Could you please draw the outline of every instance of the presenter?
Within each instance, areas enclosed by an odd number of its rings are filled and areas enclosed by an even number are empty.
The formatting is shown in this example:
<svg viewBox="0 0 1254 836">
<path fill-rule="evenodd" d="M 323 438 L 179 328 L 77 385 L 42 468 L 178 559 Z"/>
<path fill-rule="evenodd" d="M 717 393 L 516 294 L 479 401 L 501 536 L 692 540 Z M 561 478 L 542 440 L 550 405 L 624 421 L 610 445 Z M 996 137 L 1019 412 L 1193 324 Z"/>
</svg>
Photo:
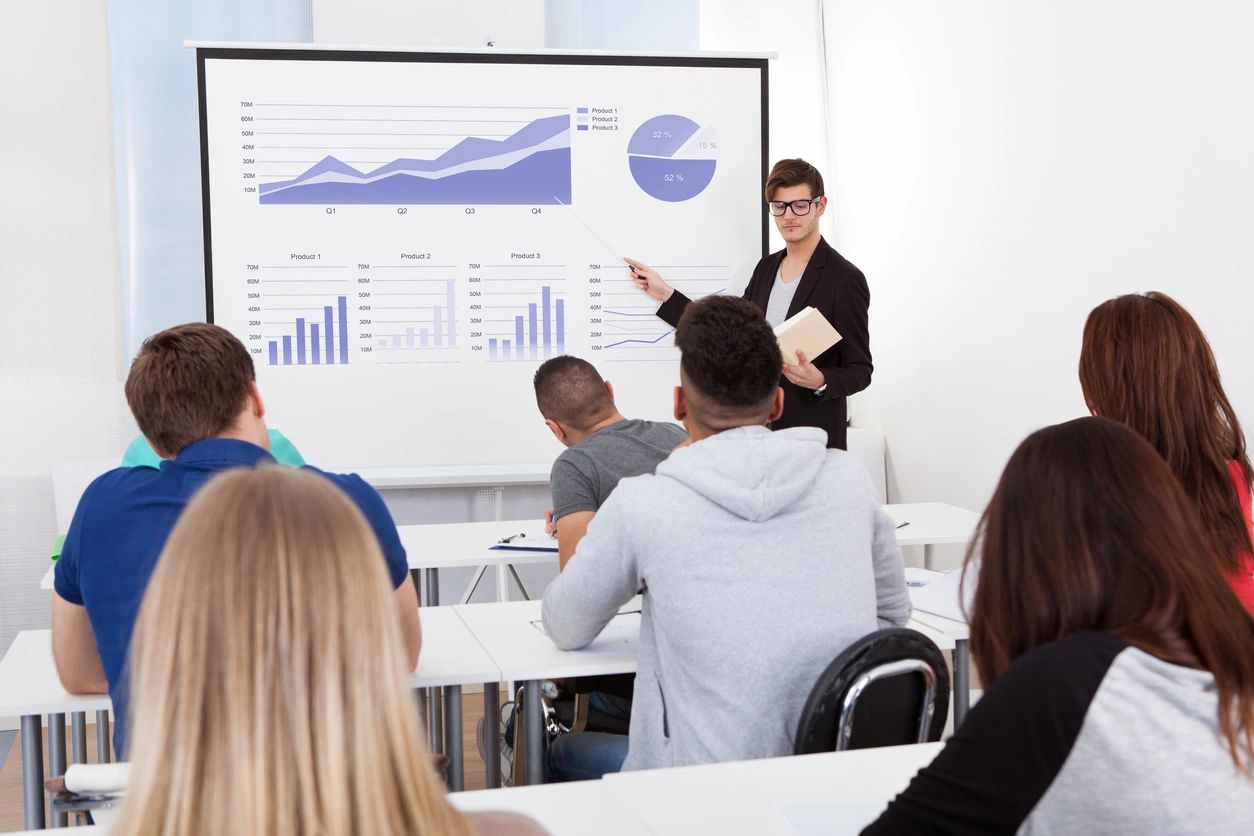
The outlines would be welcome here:
<svg viewBox="0 0 1254 836">
<path fill-rule="evenodd" d="M 826 430 L 829 448 L 846 449 L 847 397 L 868 387 L 873 371 L 868 328 L 869 290 L 863 273 L 824 241 L 819 232 L 819 221 L 827 206 L 821 173 L 802 159 L 784 159 L 774 165 L 764 189 L 767 206 L 787 247 L 758 261 L 743 296 L 762 309 L 773 328 L 808 305 L 817 309 L 843 338 L 819 357 L 784 357 L 783 373 L 784 407 L 781 417 L 771 423 L 774 429 L 808 425 Z M 630 258 L 625 258 L 637 287 L 662 303 L 656 314 L 674 327 L 691 299 L 671 287 L 654 269 Z"/>
</svg>

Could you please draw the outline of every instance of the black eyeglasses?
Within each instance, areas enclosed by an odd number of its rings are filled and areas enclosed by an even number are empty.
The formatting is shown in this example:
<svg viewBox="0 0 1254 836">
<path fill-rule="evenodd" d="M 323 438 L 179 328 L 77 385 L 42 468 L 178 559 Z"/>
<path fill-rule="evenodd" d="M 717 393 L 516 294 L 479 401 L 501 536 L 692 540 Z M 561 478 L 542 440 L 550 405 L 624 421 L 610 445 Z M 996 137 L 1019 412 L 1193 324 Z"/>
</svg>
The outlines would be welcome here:
<svg viewBox="0 0 1254 836">
<path fill-rule="evenodd" d="M 803 216 L 809 214 L 812 205 L 816 203 L 823 198 L 823 194 L 809 199 L 795 200 L 790 202 L 778 201 L 768 201 L 767 206 L 770 214 L 777 217 L 783 216 L 790 206 L 795 216 Z"/>
</svg>

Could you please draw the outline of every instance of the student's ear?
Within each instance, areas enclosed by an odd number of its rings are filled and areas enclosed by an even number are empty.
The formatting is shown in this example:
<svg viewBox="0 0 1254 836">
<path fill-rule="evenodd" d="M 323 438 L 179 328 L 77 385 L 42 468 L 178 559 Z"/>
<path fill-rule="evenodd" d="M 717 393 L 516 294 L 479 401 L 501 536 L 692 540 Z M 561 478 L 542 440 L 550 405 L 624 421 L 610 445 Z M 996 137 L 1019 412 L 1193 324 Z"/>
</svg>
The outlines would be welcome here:
<svg viewBox="0 0 1254 836">
<path fill-rule="evenodd" d="M 550 419 L 545 419 L 544 423 L 550 430 L 553 435 L 561 442 L 565 445 L 566 439 L 566 433 L 559 423 Z"/>
<path fill-rule="evenodd" d="M 265 414 L 265 408 L 264 403 L 260 395 L 259 390 L 255 381 L 250 381 L 248 389 L 248 407 L 253 416 L 258 419 L 263 419 Z"/>
<path fill-rule="evenodd" d="M 615 395 L 613 387 L 610 381 L 606 380 L 605 379 L 604 384 L 610 396 L 611 402 L 613 402 Z"/>
<path fill-rule="evenodd" d="M 682 386 L 675 386 L 673 393 L 673 413 L 676 420 L 682 422 L 687 418 L 688 410 Z"/>
<path fill-rule="evenodd" d="M 817 216 L 821 217 L 824 213 L 825 209 L 827 205 L 827 196 L 822 196 L 816 205 L 815 208 Z"/>
<path fill-rule="evenodd" d="M 776 421 L 782 414 L 784 406 L 784 393 L 782 388 L 777 387 L 768 421 Z"/>
</svg>

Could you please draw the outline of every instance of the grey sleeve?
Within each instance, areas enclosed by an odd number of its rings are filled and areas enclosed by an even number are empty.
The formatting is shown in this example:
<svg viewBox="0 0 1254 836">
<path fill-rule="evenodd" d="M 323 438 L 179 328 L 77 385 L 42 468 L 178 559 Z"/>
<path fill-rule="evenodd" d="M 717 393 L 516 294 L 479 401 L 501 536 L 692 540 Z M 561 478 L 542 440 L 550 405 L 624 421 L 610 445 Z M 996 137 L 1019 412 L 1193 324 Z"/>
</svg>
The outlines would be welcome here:
<svg viewBox="0 0 1254 836">
<path fill-rule="evenodd" d="M 579 649 L 591 643 L 624 603 L 628 602 L 642 586 L 641 574 L 628 540 L 621 491 L 615 491 L 595 516 L 567 566 L 545 591 L 542 606 L 542 617 L 545 631 L 560 650 Z"/>
<path fill-rule="evenodd" d="M 876 508 L 875 512 L 873 540 L 873 557 L 877 602 L 877 616 L 880 627 L 903 626 L 910 617 L 912 607 L 904 575 L 904 564 L 895 533 L 895 521 L 881 508 Z"/>
<path fill-rule="evenodd" d="M 597 511 L 599 507 L 594 469 L 591 463 L 582 458 L 564 454 L 555 461 L 551 471 L 550 482 L 553 503 L 554 519 L 559 519 L 563 516 L 582 511 Z"/>
</svg>

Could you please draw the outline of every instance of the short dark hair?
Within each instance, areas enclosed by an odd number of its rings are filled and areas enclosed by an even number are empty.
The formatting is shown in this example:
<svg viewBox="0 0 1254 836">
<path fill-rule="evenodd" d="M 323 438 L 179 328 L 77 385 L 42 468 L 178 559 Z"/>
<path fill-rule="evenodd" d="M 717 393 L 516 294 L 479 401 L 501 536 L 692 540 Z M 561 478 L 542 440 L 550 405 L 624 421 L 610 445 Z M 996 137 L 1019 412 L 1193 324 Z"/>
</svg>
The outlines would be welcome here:
<svg viewBox="0 0 1254 836">
<path fill-rule="evenodd" d="M 191 443 L 219 435 L 234 424 L 244 406 L 250 384 L 256 379 L 253 362 L 246 348 L 236 337 L 222 327 L 204 323 L 190 323 L 164 330 L 145 340 L 131 366 L 125 386 L 125 396 L 140 430 L 161 455 L 174 455 Z"/>
<path fill-rule="evenodd" d="M 766 181 L 764 191 L 765 200 L 770 202 L 779 188 L 808 184 L 811 188 L 811 198 L 825 195 L 822 175 L 814 166 L 802 159 L 794 159 L 783 159 L 775 163 Z"/>
<path fill-rule="evenodd" d="M 710 296 L 688 305 L 677 326 L 675 342 L 681 353 L 681 372 L 686 386 L 697 389 L 696 403 L 700 411 L 709 411 L 711 415 L 698 415 L 699 420 L 714 419 L 711 429 L 725 429 L 742 423 L 741 418 L 757 417 L 764 409 L 769 411 L 782 371 L 782 358 L 775 335 L 760 309 L 746 300 L 729 296 Z"/>
<path fill-rule="evenodd" d="M 547 419 L 561 422 L 581 431 L 589 428 L 613 412 L 614 404 L 603 379 L 592 364 L 580 358 L 568 355 L 563 355 L 549 359 L 541 364 L 534 375 L 534 385 L 538 407 L 542 415 Z"/>
</svg>

